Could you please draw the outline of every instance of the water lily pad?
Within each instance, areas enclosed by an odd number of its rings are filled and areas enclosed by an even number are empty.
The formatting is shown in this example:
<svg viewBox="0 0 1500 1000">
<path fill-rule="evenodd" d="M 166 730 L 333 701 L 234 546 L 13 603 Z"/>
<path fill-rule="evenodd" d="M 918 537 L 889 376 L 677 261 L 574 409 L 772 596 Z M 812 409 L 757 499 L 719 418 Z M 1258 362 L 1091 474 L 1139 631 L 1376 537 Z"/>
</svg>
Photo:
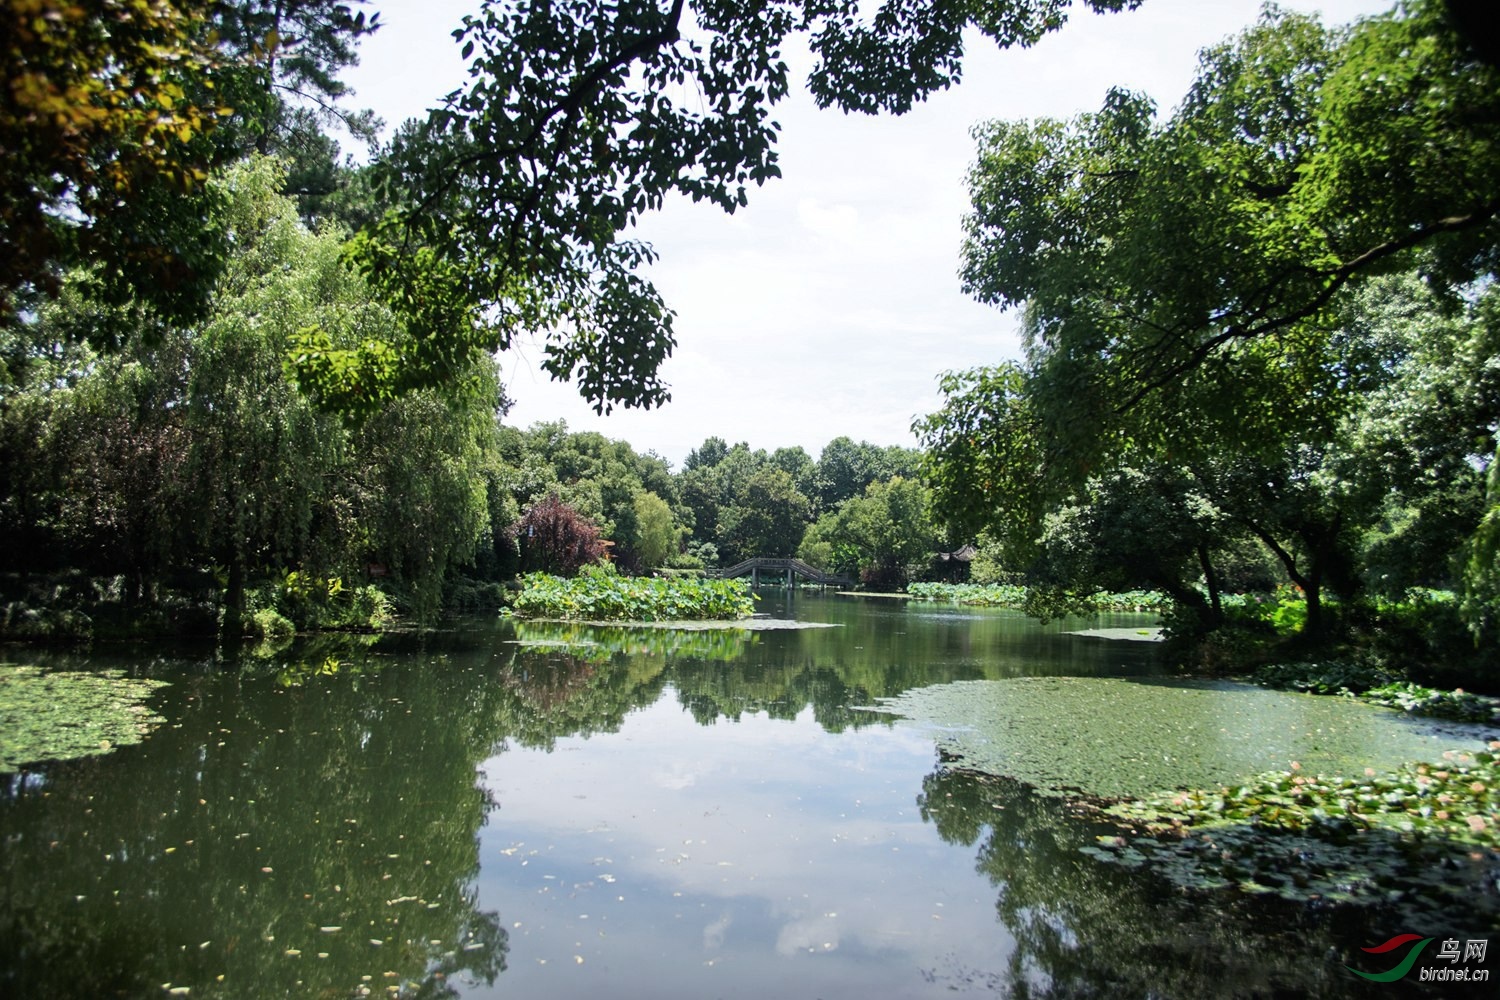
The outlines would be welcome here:
<svg viewBox="0 0 1500 1000">
<path fill-rule="evenodd" d="M 47 672 L 35 666 L 0 665 L 0 772 L 16 771 L 24 764 L 102 754 L 121 746 L 140 742 L 149 731 L 164 720 L 146 707 L 145 701 L 156 688 L 166 685 L 163 681 L 129 678 L 123 671 L 85 672 Z"/>
</svg>

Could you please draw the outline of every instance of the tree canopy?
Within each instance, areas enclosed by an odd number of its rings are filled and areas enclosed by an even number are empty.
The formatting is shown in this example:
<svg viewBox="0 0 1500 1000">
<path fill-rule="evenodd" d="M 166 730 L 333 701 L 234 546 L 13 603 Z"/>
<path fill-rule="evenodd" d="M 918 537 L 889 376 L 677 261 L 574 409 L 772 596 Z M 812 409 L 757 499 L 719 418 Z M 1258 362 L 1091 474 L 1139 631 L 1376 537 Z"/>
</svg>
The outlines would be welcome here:
<svg viewBox="0 0 1500 1000">
<path fill-rule="evenodd" d="M 467 352 L 503 349 L 525 334 L 542 343 L 542 367 L 556 378 L 572 379 L 598 410 L 662 404 L 670 395 L 658 369 L 674 345 L 673 313 L 643 271 L 656 252 L 630 233 L 635 222 L 676 194 L 732 211 L 748 203 L 748 189 L 779 175 L 772 108 L 792 86 L 781 49 L 794 35 L 804 35 L 817 60 L 808 85 L 820 105 L 868 112 L 901 110 L 960 79 L 966 27 L 974 27 L 1000 45 L 1029 45 L 1064 23 L 1073 0 L 996 0 L 983 4 L 887 2 L 871 15 L 853 0 L 783 0 L 750 8 L 720 0 L 635 0 L 606 4 L 593 0 L 489 0 L 455 32 L 471 78 L 420 126 L 402 133 L 374 168 L 381 201 L 391 209 L 357 249 L 369 279 L 402 313 L 415 338 L 401 352 L 340 353 L 312 334 L 298 353 L 304 379 L 335 404 L 358 408 L 362 399 L 444 381 Z M 1139 0 L 1082 0 L 1081 6 L 1102 11 L 1135 7 Z"/>
<path fill-rule="evenodd" d="M 1217 555 L 1256 538 L 1307 597 L 1309 629 L 1320 627 L 1320 594 L 1455 584 L 1466 552 L 1471 594 L 1493 557 L 1484 540 L 1484 472 L 1494 453 L 1500 401 L 1493 393 L 1492 287 L 1500 246 L 1500 76 L 1431 0 L 1419 0 L 1339 29 L 1270 6 L 1243 34 L 1202 52 L 1196 79 L 1182 103 L 1164 118 L 1144 96 L 1112 90 L 1100 110 L 1065 121 L 994 122 L 978 127 L 962 271 L 965 288 L 982 301 L 1023 310 L 1026 362 L 946 376 L 944 409 L 918 422 L 939 503 L 951 521 L 1009 540 L 1012 569 L 1041 567 L 1084 587 L 1128 563 L 1137 576 L 1203 578 L 1213 592 Z M 1141 520 L 1180 525 L 1173 542 L 1127 558 L 1109 532 L 1142 534 Z"/>
<path fill-rule="evenodd" d="M 1137 441 L 1180 437 L 1180 413 L 1192 413 L 1203 438 L 1249 445 L 1286 433 L 1307 399 L 1324 399 L 1338 390 L 1326 347 L 1346 288 L 1376 275 L 1417 268 L 1447 296 L 1494 272 L 1500 233 L 1500 76 L 1450 28 L 1438 3 L 1423 0 L 1345 28 L 1327 29 L 1311 17 L 1271 8 L 1242 36 L 1203 52 L 1196 81 L 1178 110 L 1161 122 L 1144 96 L 1113 90 L 1100 111 L 1067 121 L 995 122 L 976 129 L 980 156 L 969 177 L 975 209 L 966 222 L 963 285 L 982 301 L 1025 308 L 1031 361 L 1047 380 L 1035 396 L 1063 430 L 1065 409 L 1084 427 L 1104 425 Z"/>
<path fill-rule="evenodd" d="M 218 251 L 191 222 L 201 219 L 201 189 L 215 152 L 205 133 L 233 110 L 221 105 L 213 89 L 220 59 L 205 28 L 212 4 L 198 0 L 107 1 L 86 5 L 34 0 L 14 0 L 0 12 L 0 53 L 6 85 L 0 92 L 0 177 L 0 324 L 14 325 L 22 312 L 60 291 L 63 267 L 82 262 L 95 263 L 94 279 L 118 302 L 138 292 L 170 317 L 188 316 L 201 307 Z M 172 203 L 187 196 L 192 207 L 184 215 Z"/>
</svg>

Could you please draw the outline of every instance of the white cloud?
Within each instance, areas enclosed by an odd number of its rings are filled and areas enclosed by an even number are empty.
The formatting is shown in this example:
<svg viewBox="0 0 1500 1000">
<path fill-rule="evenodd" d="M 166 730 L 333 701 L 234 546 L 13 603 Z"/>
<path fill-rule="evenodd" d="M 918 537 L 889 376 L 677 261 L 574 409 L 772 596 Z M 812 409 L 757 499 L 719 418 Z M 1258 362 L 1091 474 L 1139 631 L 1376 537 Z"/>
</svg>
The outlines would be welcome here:
<svg viewBox="0 0 1500 1000">
<path fill-rule="evenodd" d="M 797 215 L 801 227 L 817 236 L 843 243 L 851 243 L 856 236 L 859 225 L 859 211 L 849 204 L 825 205 L 819 198 L 805 197 L 798 200 Z"/>
</svg>

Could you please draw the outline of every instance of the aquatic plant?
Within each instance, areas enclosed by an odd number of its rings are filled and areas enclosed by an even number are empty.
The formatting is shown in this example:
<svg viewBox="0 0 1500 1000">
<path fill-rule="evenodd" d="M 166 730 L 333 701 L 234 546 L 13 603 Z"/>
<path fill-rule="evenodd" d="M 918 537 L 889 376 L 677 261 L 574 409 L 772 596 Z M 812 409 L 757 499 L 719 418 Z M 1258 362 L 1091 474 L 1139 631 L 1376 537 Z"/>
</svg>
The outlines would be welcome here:
<svg viewBox="0 0 1500 1000">
<path fill-rule="evenodd" d="M 1260 667 L 1253 675 L 1254 682 L 1263 686 L 1286 690 L 1295 690 L 1318 694 L 1359 693 L 1398 680 L 1397 675 L 1387 669 L 1362 663 L 1336 661 L 1306 661 L 1270 664 Z"/>
<path fill-rule="evenodd" d="M 753 615 L 754 601 L 747 583 L 738 579 L 656 578 L 621 576 L 610 567 L 585 567 L 578 577 L 567 579 L 537 572 L 522 577 L 522 591 L 513 601 L 512 610 L 518 616 L 583 621 L 735 620 Z"/>
<path fill-rule="evenodd" d="M 1474 722 L 1500 721 L 1500 700 L 1477 695 L 1459 690 L 1443 691 L 1408 682 L 1393 682 L 1364 692 L 1360 697 L 1364 700 L 1418 715 Z"/>
<path fill-rule="evenodd" d="M 925 582 L 908 584 L 908 598 L 1025 610 L 1036 606 L 1033 589 L 1014 584 L 959 584 Z M 1069 596 L 1065 613 L 1093 614 L 1103 612 L 1148 612 L 1164 610 L 1170 602 L 1166 596 L 1156 591 L 1132 591 L 1116 593 L 1103 592 L 1084 596 Z M 1063 617 L 1054 611 L 1046 617 Z"/>
<path fill-rule="evenodd" d="M 140 742 L 153 727 L 165 721 L 144 705 L 151 692 L 167 682 L 127 677 L 123 671 L 83 672 L 47 672 L 36 666 L 0 665 L 0 772 L 16 771 L 23 764 L 104 754 L 117 747 Z"/>
<path fill-rule="evenodd" d="M 1395 673 L 1382 667 L 1342 661 L 1274 663 L 1260 668 L 1253 675 L 1253 681 L 1263 686 L 1321 694 L 1334 694 L 1355 697 L 1370 703 L 1404 711 L 1410 714 L 1471 722 L 1500 721 L 1500 699 L 1468 693 L 1461 690 L 1442 691 L 1399 679 Z"/>
<path fill-rule="evenodd" d="M 1009 584 L 957 584 L 930 582 L 910 583 L 907 588 L 908 596 L 916 599 L 1021 609 L 1026 596 L 1025 586 Z"/>
<path fill-rule="evenodd" d="M 1264 774 L 1238 786 L 1167 793 L 1119 802 L 1101 811 L 1125 833 L 1100 836 L 1082 851 L 1102 860 L 1135 868 L 1148 867 L 1183 889 L 1234 888 L 1304 901 L 1379 903 L 1402 897 L 1406 905 L 1440 912 L 1456 895 L 1472 902 L 1487 894 L 1482 889 L 1500 851 L 1500 740 L 1479 752 L 1448 751 L 1441 763 L 1412 763 L 1382 774 L 1371 767 L 1356 778 L 1305 774 L 1295 762 L 1290 770 Z"/>
</svg>

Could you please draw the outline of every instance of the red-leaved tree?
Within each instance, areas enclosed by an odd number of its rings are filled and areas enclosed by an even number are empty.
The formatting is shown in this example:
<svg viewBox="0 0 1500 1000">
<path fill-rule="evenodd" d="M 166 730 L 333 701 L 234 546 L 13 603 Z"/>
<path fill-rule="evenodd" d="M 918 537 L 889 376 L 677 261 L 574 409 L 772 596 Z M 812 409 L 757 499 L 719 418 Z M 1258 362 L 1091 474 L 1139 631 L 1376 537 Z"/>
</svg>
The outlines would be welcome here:
<svg viewBox="0 0 1500 1000">
<path fill-rule="evenodd" d="M 605 558 L 606 546 L 596 525 L 585 516 L 560 499 L 556 492 L 529 506 L 510 531 L 519 543 L 523 570 L 537 570 L 564 576 L 574 575 L 582 566 L 600 562 Z"/>
</svg>

